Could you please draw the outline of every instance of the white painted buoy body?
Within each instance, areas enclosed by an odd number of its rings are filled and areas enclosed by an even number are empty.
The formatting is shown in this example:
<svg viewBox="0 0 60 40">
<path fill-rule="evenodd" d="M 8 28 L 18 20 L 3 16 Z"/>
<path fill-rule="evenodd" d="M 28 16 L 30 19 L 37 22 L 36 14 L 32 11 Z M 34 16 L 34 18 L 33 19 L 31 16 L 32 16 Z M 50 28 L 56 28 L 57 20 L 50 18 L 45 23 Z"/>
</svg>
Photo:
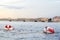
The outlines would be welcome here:
<svg viewBox="0 0 60 40">
<path fill-rule="evenodd" d="M 11 25 L 7 25 L 3 28 L 6 30 L 13 30 L 14 29 Z"/>
</svg>

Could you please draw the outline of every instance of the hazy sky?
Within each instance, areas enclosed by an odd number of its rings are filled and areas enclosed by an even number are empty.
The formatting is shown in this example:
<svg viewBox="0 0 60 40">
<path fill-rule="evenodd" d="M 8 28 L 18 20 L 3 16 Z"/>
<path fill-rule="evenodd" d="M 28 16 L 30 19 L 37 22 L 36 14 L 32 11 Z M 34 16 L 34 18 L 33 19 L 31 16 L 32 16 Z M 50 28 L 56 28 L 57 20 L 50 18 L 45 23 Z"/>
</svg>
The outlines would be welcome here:
<svg viewBox="0 0 60 40">
<path fill-rule="evenodd" d="M 60 16 L 60 0 L 0 0 L 0 18 L 10 18 L 8 17 L 15 18 L 31 18 L 44 17 L 50 17 L 48 18 L 56 16 Z"/>
</svg>

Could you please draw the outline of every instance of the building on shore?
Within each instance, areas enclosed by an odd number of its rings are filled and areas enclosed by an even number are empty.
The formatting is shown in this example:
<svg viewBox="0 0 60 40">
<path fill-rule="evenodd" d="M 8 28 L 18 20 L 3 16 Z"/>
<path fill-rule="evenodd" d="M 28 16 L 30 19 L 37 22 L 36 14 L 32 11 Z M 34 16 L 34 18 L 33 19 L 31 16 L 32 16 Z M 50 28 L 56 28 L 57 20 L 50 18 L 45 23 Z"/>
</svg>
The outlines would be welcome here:
<svg viewBox="0 0 60 40">
<path fill-rule="evenodd" d="M 48 22 L 48 18 L 39 18 L 38 21 L 41 22 Z"/>
<path fill-rule="evenodd" d="M 55 22 L 60 22 L 60 16 L 57 16 L 53 17 L 52 21 Z"/>
</svg>

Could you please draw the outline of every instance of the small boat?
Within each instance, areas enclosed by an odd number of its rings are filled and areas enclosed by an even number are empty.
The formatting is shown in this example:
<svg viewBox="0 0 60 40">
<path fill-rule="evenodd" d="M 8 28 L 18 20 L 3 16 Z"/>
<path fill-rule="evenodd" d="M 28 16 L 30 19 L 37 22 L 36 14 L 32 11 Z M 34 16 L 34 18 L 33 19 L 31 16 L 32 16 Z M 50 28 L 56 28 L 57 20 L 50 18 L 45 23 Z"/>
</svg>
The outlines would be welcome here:
<svg viewBox="0 0 60 40">
<path fill-rule="evenodd" d="M 50 27 L 45 27 L 43 31 L 43 33 L 47 34 L 51 34 L 55 33 L 54 29 Z"/>
<path fill-rule="evenodd" d="M 7 25 L 3 27 L 5 28 L 3 29 L 8 30 L 13 30 L 14 29 L 11 25 Z"/>
</svg>

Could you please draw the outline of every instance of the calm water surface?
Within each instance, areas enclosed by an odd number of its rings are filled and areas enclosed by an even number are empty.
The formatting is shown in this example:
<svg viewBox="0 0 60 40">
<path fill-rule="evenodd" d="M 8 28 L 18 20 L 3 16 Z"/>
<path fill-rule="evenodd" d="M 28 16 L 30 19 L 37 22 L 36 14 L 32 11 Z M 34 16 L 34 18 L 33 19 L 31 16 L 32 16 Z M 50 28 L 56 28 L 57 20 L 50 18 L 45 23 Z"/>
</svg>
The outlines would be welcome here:
<svg viewBox="0 0 60 40">
<path fill-rule="evenodd" d="M 51 23 L 50 21 L 50 23 L 44 22 L 46 23 L 42 22 L 14 22 L 4 21 L 0 21 L 0 40 L 60 40 L 60 23 L 53 23 L 55 22 Z M 42 32 L 44 27 L 46 26 L 49 26 L 54 28 L 56 33 L 52 34 L 45 34 Z M 15 28 L 13 29 L 15 30 L 9 31 L 4 30 L 4 26 L 6 25 L 11 25 Z"/>
</svg>

